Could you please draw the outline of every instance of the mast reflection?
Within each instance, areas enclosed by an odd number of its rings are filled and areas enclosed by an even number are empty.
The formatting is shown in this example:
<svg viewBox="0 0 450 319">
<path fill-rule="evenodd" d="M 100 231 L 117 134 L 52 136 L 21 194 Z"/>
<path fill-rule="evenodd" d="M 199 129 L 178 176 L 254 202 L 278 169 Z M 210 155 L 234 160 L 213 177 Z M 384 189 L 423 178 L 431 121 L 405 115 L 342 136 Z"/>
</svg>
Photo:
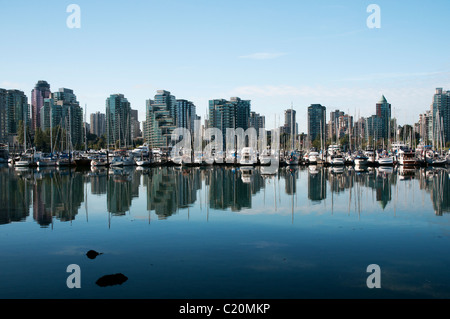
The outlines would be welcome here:
<svg viewBox="0 0 450 319">
<path fill-rule="evenodd" d="M 172 167 L 108 169 L 104 168 L 87 170 L 67 169 L 13 169 L 3 165 L 0 169 L 0 224 L 26 221 L 29 216 L 42 227 L 53 226 L 54 219 L 64 222 L 71 222 L 76 219 L 88 196 L 87 188 L 96 200 L 106 200 L 107 213 L 113 216 L 124 216 L 129 212 L 135 200 L 144 195 L 146 203 L 144 207 L 149 213 L 154 212 L 159 220 L 167 219 L 183 210 L 188 210 L 195 205 L 218 211 L 229 210 L 233 212 L 250 209 L 254 206 L 255 196 L 264 189 L 264 194 L 260 196 L 266 210 L 277 211 L 281 205 L 288 205 L 281 200 L 283 193 L 290 198 L 289 208 L 297 207 L 299 201 L 308 201 L 314 204 L 326 204 L 327 197 L 345 193 L 349 195 L 349 207 L 353 199 L 360 213 L 368 192 L 379 205 L 382 210 L 386 210 L 390 202 L 398 199 L 396 192 L 399 183 L 417 183 L 419 191 L 429 193 L 435 214 L 439 216 L 450 211 L 450 199 L 449 170 L 445 168 L 422 169 L 392 168 L 326 168 L 318 166 L 281 168 L 269 171 L 260 167 L 243 168 L 223 167 Z M 266 207 L 266 198 L 273 198 L 274 206 Z M 87 219 L 87 205 L 85 205 Z"/>
</svg>

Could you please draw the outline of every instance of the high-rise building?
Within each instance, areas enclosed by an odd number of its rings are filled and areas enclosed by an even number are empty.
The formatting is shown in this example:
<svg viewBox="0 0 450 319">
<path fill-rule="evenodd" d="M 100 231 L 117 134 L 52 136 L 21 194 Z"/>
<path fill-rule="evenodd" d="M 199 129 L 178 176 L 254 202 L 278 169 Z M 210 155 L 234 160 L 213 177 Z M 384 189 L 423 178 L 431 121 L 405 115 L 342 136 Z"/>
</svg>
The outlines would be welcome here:
<svg viewBox="0 0 450 319">
<path fill-rule="evenodd" d="M 6 97 L 7 95 L 7 90 L 3 89 L 0 89 L 0 143 L 7 143 L 8 141 L 8 110 Z"/>
<path fill-rule="evenodd" d="M 376 115 L 379 119 L 379 127 L 378 138 L 385 139 L 389 139 L 391 135 L 390 133 L 391 131 L 390 125 L 391 117 L 391 104 L 388 103 L 384 95 L 383 95 L 379 102 L 376 105 Z"/>
<path fill-rule="evenodd" d="M 238 97 L 231 97 L 229 101 L 222 99 L 209 100 L 208 124 L 208 128 L 217 128 L 222 131 L 223 139 L 223 146 L 226 147 L 226 132 L 227 128 L 241 128 L 245 131 L 249 128 L 250 124 L 251 100 L 243 100 Z"/>
<path fill-rule="evenodd" d="M 51 110 L 52 127 L 60 126 L 63 129 L 69 133 L 69 140 L 71 144 L 71 147 L 81 146 L 84 142 L 83 111 L 78 102 L 73 90 L 65 88 L 60 88 L 58 91 L 53 93 L 52 96 L 54 107 L 47 109 Z"/>
<path fill-rule="evenodd" d="M 317 139 L 325 138 L 326 114 L 326 107 L 319 104 L 313 104 L 308 107 L 308 116 L 307 120 L 309 141 L 312 142 Z"/>
<path fill-rule="evenodd" d="M 193 102 L 187 100 L 181 99 L 177 99 L 176 118 L 176 122 L 175 120 L 176 127 L 182 127 L 188 129 L 193 135 L 194 129 L 194 123 L 197 118 L 196 111 L 196 107 Z"/>
<path fill-rule="evenodd" d="M 140 123 L 138 119 L 138 111 L 136 110 L 131 110 L 131 124 L 130 122 L 131 130 L 131 136 L 132 140 L 134 140 L 140 137 L 141 137 L 142 133 L 140 129 Z"/>
<path fill-rule="evenodd" d="M 432 126 L 433 120 L 431 110 L 429 110 L 424 113 L 419 115 L 419 120 L 418 124 L 419 124 L 418 132 L 420 137 L 422 141 L 423 142 L 428 145 L 430 144 L 433 138 L 432 130 Z"/>
<path fill-rule="evenodd" d="M 44 99 L 51 97 L 50 85 L 46 81 L 40 80 L 32 91 L 31 102 L 31 109 L 32 113 L 31 126 L 33 131 L 40 126 L 41 121 L 40 118 L 40 110 L 44 103 Z"/>
<path fill-rule="evenodd" d="M 445 91 L 441 88 L 437 88 L 433 98 L 433 102 L 431 106 L 432 124 L 432 139 L 434 143 L 446 142 L 450 141 L 450 91 Z"/>
<path fill-rule="evenodd" d="M 382 138 L 381 131 L 381 118 L 376 115 L 372 115 L 372 116 L 366 118 L 365 128 L 367 129 L 365 131 L 366 135 L 366 139 L 369 144 L 370 145 L 375 146 L 376 142 L 380 139 Z"/>
<path fill-rule="evenodd" d="M 353 133 L 355 139 L 357 144 L 359 144 L 364 140 L 366 140 L 366 134 L 365 136 L 366 126 L 366 119 L 363 117 L 359 118 L 355 123 Z"/>
<path fill-rule="evenodd" d="M 333 140 L 333 138 L 338 139 L 340 138 L 339 129 L 340 124 L 339 120 L 343 115 L 344 117 L 344 112 L 339 110 L 335 110 L 335 111 L 330 112 L 330 117 L 329 121 L 327 125 L 327 139 Z"/>
<path fill-rule="evenodd" d="M 283 132 L 284 132 L 290 135 L 294 134 L 295 136 L 298 132 L 297 131 L 296 112 L 293 108 L 285 110 L 284 115 L 284 123 Z"/>
<path fill-rule="evenodd" d="M 158 90 L 153 100 L 150 99 L 146 101 L 146 120 L 143 125 L 144 133 L 144 140 L 148 143 L 151 148 L 163 148 L 171 146 L 171 135 L 176 126 L 176 116 L 177 104 L 175 96 L 171 95 L 169 91 L 162 90 Z"/>
<path fill-rule="evenodd" d="M 90 116 L 90 133 L 93 134 L 97 135 L 99 137 L 106 133 L 106 114 L 99 112 L 95 112 L 97 113 L 92 113 Z"/>
<path fill-rule="evenodd" d="M 8 111 L 8 135 L 17 135 L 20 122 L 29 124 L 29 110 L 28 99 L 23 91 L 15 90 L 6 90 L 6 100 Z"/>
<path fill-rule="evenodd" d="M 106 132 L 109 145 L 117 146 L 121 147 L 131 145 L 131 109 L 130 102 L 125 98 L 123 94 L 113 94 L 108 98 L 106 100 Z"/>
<path fill-rule="evenodd" d="M 265 129 L 265 116 L 263 116 L 258 113 L 254 112 L 250 112 L 250 127 L 256 128 L 255 129 L 259 138 L 260 130 L 261 129 Z"/>
<path fill-rule="evenodd" d="M 61 107 L 59 107 L 55 106 L 54 101 L 52 98 L 46 98 L 45 100 L 44 98 L 44 103 L 40 110 L 40 122 L 39 127 L 44 131 L 51 128 L 55 127 L 60 124 L 61 120 Z"/>
</svg>

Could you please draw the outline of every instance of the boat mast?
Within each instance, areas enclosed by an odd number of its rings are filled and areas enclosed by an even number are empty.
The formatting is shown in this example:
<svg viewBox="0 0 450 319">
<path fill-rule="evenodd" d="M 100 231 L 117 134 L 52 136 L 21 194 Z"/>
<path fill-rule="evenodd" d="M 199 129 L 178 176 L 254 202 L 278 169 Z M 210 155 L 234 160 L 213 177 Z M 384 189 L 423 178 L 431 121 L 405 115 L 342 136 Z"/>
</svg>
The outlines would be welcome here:
<svg viewBox="0 0 450 319">
<path fill-rule="evenodd" d="M 86 120 L 87 110 L 87 106 L 85 103 L 85 108 L 84 121 L 85 141 L 85 154 L 87 151 L 87 133 Z"/>
</svg>

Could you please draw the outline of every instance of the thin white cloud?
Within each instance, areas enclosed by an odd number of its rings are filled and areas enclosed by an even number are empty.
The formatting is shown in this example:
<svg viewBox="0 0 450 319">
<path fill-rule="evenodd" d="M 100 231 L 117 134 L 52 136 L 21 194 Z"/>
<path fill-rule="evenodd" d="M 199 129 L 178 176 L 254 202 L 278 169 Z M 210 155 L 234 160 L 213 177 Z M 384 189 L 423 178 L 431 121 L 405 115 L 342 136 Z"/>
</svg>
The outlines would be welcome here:
<svg viewBox="0 0 450 319">
<path fill-rule="evenodd" d="M 388 79 L 407 78 L 430 77 L 439 76 L 443 76 L 447 77 L 450 73 L 449 71 L 440 71 L 436 72 L 425 72 L 405 73 L 397 72 L 387 73 L 383 73 L 369 74 L 361 76 L 340 79 L 339 81 L 366 81 L 381 80 Z"/>
<path fill-rule="evenodd" d="M 284 53 L 278 52 L 279 53 L 262 52 L 258 52 L 260 53 L 255 53 L 247 55 L 240 56 L 239 58 L 244 59 L 262 60 L 266 60 L 273 59 L 286 55 L 288 53 Z"/>
<path fill-rule="evenodd" d="M 1 83 L 0 81 L 0 87 L 10 89 L 17 89 L 24 86 L 22 83 L 6 81 L 2 81 Z"/>
</svg>

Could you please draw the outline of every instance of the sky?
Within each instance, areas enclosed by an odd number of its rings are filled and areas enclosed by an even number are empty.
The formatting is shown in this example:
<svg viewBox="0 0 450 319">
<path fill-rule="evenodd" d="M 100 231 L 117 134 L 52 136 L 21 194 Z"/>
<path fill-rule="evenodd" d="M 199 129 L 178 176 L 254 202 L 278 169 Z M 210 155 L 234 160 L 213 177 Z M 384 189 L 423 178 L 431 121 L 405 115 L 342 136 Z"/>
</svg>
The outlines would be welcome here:
<svg viewBox="0 0 450 319">
<path fill-rule="evenodd" d="M 251 110 L 266 116 L 266 128 L 284 124 L 284 110 L 293 107 L 297 112 L 300 132 L 307 132 L 307 107 L 312 104 L 321 104 L 327 107 L 327 121 L 331 111 L 338 109 L 357 118 L 374 114 L 376 104 L 383 94 L 392 106 L 392 116 L 397 118 L 400 125 L 417 123 L 419 115 L 430 108 L 435 90 L 438 86 L 450 91 L 450 44 L 448 40 L 450 4 L 449 0 L 415 1 L 365 1 L 235 0 L 175 0 L 153 1 L 76 0 L 12 1 L 0 0 L 2 15 L 0 26 L 3 35 L 0 47 L 0 88 L 23 90 L 31 101 L 31 91 L 39 80 L 47 80 L 53 92 L 63 87 L 72 89 L 87 113 L 105 112 L 105 100 L 111 94 L 122 93 L 130 102 L 132 108 L 139 111 L 139 121 L 145 120 L 145 102 L 156 94 L 156 90 L 168 90 L 177 98 L 193 101 L 197 108 L 197 114 L 205 119 L 209 100 L 234 97 L 251 101 Z M 80 7 L 80 28 L 69 28 L 66 20 L 74 18 L 66 8 L 74 3 Z M 369 28 L 367 20 L 374 12 L 367 12 L 369 4 L 377 4 L 380 10 L 379 28 Z"/>
</svg>

